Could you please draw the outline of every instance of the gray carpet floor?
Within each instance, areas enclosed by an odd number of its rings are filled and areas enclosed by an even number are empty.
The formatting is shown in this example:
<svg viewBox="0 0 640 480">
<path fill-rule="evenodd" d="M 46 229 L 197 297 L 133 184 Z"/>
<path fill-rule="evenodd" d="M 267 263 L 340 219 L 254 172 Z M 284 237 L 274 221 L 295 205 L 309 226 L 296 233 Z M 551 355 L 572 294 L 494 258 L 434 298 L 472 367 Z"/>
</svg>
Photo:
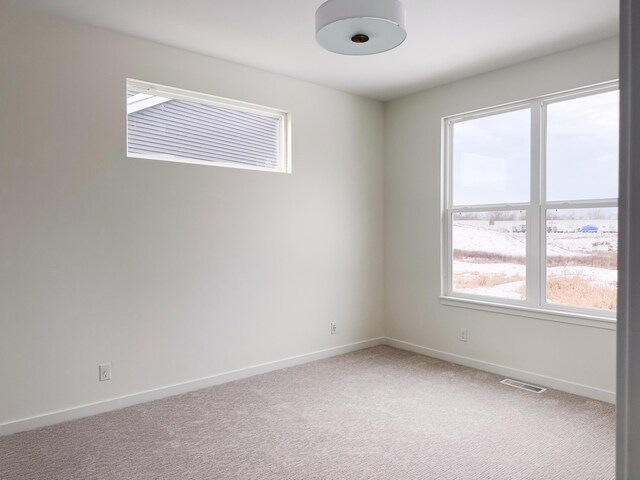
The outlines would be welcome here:
<svg viewBox="0 0 640 480">
<path fill-rule="evenodd" d="M 556 391 L 534 394 L 498 383 L 501 377 L 388 347 L 380 346 L 58 425 L 0 438 L 0 480 L 170 479 L 325 479 L 518 480 L 522 479 L 559 480 L 614 480 L 615 408 L 611 405 Z"/>
</svg>

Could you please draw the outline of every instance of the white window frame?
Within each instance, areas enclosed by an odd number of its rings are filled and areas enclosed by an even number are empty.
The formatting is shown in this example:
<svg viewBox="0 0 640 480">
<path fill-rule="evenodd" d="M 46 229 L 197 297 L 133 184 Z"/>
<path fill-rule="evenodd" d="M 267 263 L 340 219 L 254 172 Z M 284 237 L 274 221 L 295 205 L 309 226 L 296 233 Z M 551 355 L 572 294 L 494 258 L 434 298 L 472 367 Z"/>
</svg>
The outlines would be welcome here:
<svg viewBox="0 0 640 480">
<path fill-rule="evenodd" d="M 546 301 L 546 210 L 584 208 L 603 208 L 618 207 L 618 199 L 599 199 L 572 201 L 546 201 L 546 130 L 547 106 L 553 103 L 618 90 L 618 80 L 599 84 L 483 109 L 445 117 L 442 120 L 442 156 L 443 160 L 441 216 L 442 220 L 441 236 L 441 303 L 445 305 L 484 310 L 609 329 L 615 329 L 616 312 L 554 304 Z M 452 169 L 453 155 L 453 126 L 459 122 L 529 108 L 531 109 L 531 147 L 530 202 L 524 203 L 459 206 L 454 206 Z M 524 211 L 526 215 L 526 300 L 517 300 L 453 291 L 453 277 L 452 238 L 453 214 L 464 212 L 488 212 L 492 211 Z"/>
<path fill-rule="evenodd" d="M 144 94 L 155 95 L 164 97 L 209 105 L 276 118 L 279 122 L 280 137 L 278 142 L 279 146 L 277 168 L 269 168 L 224 161 L 210 161 L 158 154 L 142 154 L 129 152 L 128 129 L 127 126 L 126 149 L 128 158 L 134 158 L 167 161 L 212 166 L 282 173 L 291 173 L 291 116 L 290 112 L 283 110 L 231 99 L 138 80 L 127 78 L 126 83 L 126 90 Z M 127 105 L 127 116 L 131 107 Z"/>
</svg>

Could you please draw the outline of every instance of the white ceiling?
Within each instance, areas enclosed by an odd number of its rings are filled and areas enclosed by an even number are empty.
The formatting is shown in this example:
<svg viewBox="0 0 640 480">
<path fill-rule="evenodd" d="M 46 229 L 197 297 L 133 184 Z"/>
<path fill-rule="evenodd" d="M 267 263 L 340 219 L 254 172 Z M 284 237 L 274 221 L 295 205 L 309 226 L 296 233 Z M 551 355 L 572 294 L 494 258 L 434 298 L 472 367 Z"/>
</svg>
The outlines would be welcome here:
<svg viewBox="0 0 640 480">
<path fill-rule="evenodd" d="M 15 0 L 11 3 L 35 8 L 82 22 L 270 71 L 382 100 L 386 100 L 450 81 L 616 35 L 618 31 L 618 0 L 402 0 L 406 7 L 408 37 L 404 44 L 392 51 L 373 56 L 351 57 L 329 53 L 316 44 L 314 36 L 314 13 L 323 0 Z"/>
</svg>

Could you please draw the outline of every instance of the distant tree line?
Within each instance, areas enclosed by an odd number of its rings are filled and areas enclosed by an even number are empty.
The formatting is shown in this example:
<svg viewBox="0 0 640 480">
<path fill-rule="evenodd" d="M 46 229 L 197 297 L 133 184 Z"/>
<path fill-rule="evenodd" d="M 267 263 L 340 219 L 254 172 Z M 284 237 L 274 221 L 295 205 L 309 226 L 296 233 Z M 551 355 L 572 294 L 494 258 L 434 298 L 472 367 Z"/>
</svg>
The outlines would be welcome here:
<svg viewBox="0 0 640 480">
<path fill-rule="evenodd" d="M 617 208 L 608 209 L 596 208 L 586 208 L 584 209 L 556 209 L 547 211 L 547 220 L 617 220 Z M 455 221 L 468 221 L 475 220 L 488 221 L 491 225 L 496 222 L 511 221 L 524 221 L 526 217 L 526 212 L 522 210 L 513 210 L 510 211 L 472 212 L 459 212 L 454 215 Z"/>
<path fill-rule="evenodd" d="M 487 221 L 492 224 L 498 221 L 524 221 L 526 217 L 525 211 L 494 211 L 490 212 L 461 212 L 455 214 L 455 221 L 476 220 L 482 220 Z"/>
</svg>

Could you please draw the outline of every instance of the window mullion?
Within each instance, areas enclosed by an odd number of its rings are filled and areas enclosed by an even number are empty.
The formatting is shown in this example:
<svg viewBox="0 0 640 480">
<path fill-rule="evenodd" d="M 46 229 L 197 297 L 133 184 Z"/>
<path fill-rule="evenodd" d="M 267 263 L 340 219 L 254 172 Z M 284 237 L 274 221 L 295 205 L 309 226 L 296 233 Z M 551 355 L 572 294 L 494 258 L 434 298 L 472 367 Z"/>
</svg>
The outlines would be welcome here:
<svg viewBox="0 0 640 480">
<path fill-rule="evenodd" d="M 617 207 L 618 203 L 617 199 L 609 199 L 599 200 L 596 199 L 592 200 L 575 200 L 548 202 L 544 202 L 545 209 L 552 210 L 572 209 L 579 208 L 606 208 Z"/>
<path fill-rule="evenodd" d="M 531 205 L 527 212 L 527 238 L 526 281 L 527 303 L 536 306 L 540 306 L 543 298 L 542 292 L 543 278 L 544 245 L 541 234 L 543 228 L 542 215 L 543 175 L 542 160 L 542 101 L 534 101 L 531 106 L 531 185 L 530 189 L 531 195 Z"/>
<path fill-rule="evenodd" d="M 480 205 L 456 206 L 449 208 L 449 211 L 456 213 L 471 213 L 475 212 L 498 211 L 510 211 L 525 210 L 529 207 L 529 203 L 514 203 L 512 204 L 502 204 L 484 205 Z"/>
</svg>

